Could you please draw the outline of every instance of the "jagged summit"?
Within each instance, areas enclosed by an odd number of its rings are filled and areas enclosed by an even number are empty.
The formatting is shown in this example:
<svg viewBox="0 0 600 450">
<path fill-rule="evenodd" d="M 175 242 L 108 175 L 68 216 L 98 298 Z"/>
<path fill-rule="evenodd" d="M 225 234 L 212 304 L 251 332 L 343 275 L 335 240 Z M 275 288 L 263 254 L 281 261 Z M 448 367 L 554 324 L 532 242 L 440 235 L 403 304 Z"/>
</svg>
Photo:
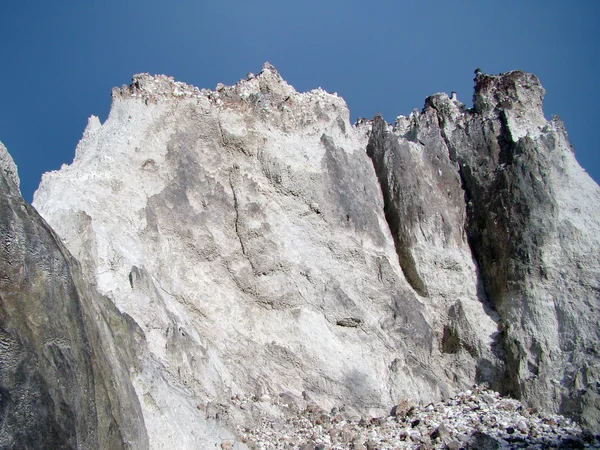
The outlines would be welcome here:
<svg viewBox="0 0 600 450">
<path fill-rule="evenodd" d="M 442 112 L 442 117 L 451 117 L 454 122 L 463 114 L 469 112 L 477 114 L 482 120 L 499 120 L 510 128 L 511 138 L 514 142 L 527 135 L 539 136 L 543 129 L 547 125 L 542 108 L 545 91 L 536 75 L 517 70 L 503 73 L 496 75 L 483 73 L 478 68 L 474 79 L 473 102 L 473 108 L 470 110 L 459 100 L 454 92 L 450 96 L 443 92 L 430 95 L 425 100 L 423 110 L 415 109 L 407 116 L 399 115 L 395 120 L 393 126 L 389 124 L 389 129 L 410 140 L 415 138 L 409 133 L 416 130 L 419 115 L 429 108 Z M 361 118 L 357 122 L 358 128 L 363 129 L 369 121 Z M 557 117 L 553 119 L 557 127 L 564 127 Z"/>
<path fill-rule="evenodd" d="M 274 66 L 267 62 L 258 74 L 249 73 L 245 78 L 230 86 L 219 83 L 215 90 L 203 89 L 181 82 L 175 81 L 173 77 L 162 75 L 152 75 L 145 73 L 134 75 L 129 86 L 115 87 L 112 92 L 113 106 L 122 100 L 129 99 L 141 101 L 146 105 L 177 101 L 191 101 L 209 104 L 219 109 L 230 109 L 247 112 L 248 116 L 271 124 L 286 130 L 301 128 L 320 120 L 328 121 L 330 115 L 341 113 L 344 121 L 348 122 L 349 114 L 345 101 L 334 93 L 329 93 L 320 88 L 303 93 L 299 93 L 283 79 Z"/>
<path fill-rule="evenodd" d="M 105 124 L 91 116 L 72 163 L 44 176 L 33 202 L 52 230 L 17 198 L 5 203 L 0 260 L 15 283 L 0 277 L 0 324 L 14 308 L 5 299 L 21 304 L 19 282 L 52 300 L 72 271 L 85 296 L 61 296 L 67 303 L 80 302 L 88 315 L 68 314 L 77 330 L 83 321 L 91 339 L 79 362 L 67 363 L 78 339 L 29 314 L 44 336 L 59 336 L 60 340 L 30 339 L 32 343 L 49 342 L 34 359 L 64 414 L 88 408 L 92 434 L 111 429 L 110 447 L 166 448 L 177 442 L 180 448 L 229 448 L 238 430 L 272 422 L 274 431 L 295 411 L 343 411 L 346 415 L 386 414 L 399 399 L 425 403 L 446 399 L 479 383 L 521 399 L 526 406 L 566 414 L 594 433 L 600 432 L 600 331 L 596 323 L 600 312 L 600 189 L 578 166 L 560 121 L 545 121 L 540 109 L 543 91 L 536 77 L 520 72 L 476 76 L 476 105 L 469 110 L 452 95 L 430 95 L 423 109 L 388 125 L 380 116 L 351 125 L 345 101 L 320 89 L 298 94 L 269 64 L 232 86 L 218 85 L 215 91 L 200 90 L 164 76 L 136 75 L 131 85 L 117 90 Z M 60 403 L 65 388 L 57 385 L 56 366 L 74 386 L 86 377 L 96 390 L 101 420 L 93 419 L 94 407 L 77 394 Z M 62 239 L 26 250 L 31 219 Z M 62 266 L 42 249 L 64 245 L 78 261 Z M 0 390 L 19 403 L 23 397 L 0 375 Z M 14 166 L 0 150 L 1 178 L 11 178 Z M 105 373 L 119 373 L 116 386 L 96 377 L 98 367 Z M 27 268 L 12 254 L 15 241 L 29 260 Z M 61 435 L 77 443 L 83 424 Z M 15 227 L 14 209 L 32 214 Z M 28 342 L 19 335 L 29 330 L 14 326 L 15 342 Z M 99 329 L 87 325 L 101 317 L 107 324 Z M 26 431 L 37 439 L 42 428 L 33 425 Z M 39 413 L 40 422 L 52 427 L 56 422 Z M 40 269 L 40 277 L 30 278 L 34 266 Z M 0 374 L 10 366 L 0 359 Z"/>
<path fill-rule="evenodd" d="M 546 123 L 543 112 L 542 105 L 545 92 L 537 76 L 518 70 L 497 75 L 477 74 L 474 80 L 475 84 L 473 99 L 473 109 L 484 118 L 494 118 L 498 117 L 511 125 L 511 134 L 515 142 L 520 138 L 528 134 L 539 135 L 539 131 Z"/>
<path fill-rule="evenodd" d="M 273 105 L 282 106 L 281 103 L 293 95 L 304 95 L 299 93 L 283 79 L 275 67 L 267 61 L 258 74 L 248 73 L 245 79 L 240 79 L 236 84 L 229 86 L 219 83 L 214 90 L 196 87 L 183 82 L 175 81 L 174 77 L 163 75 L 152 75 L 148 73 L 141 73 L 133 75 L 131 84 L 113 88 L 112 95 L 114 99 L 137 98 L 147 101 L 157 101 L 175 98 L 208 98 L 220 107 L 237 96 L 244 100 L 259 102 L 264 99 L 253 98 L 253 96 L 262 96 Z M 336 93 L 330 94 L 320 88 L 309 91 L 305 94 L 323 94 L 338 97 Z"/>
<path fill-rule="evenodd" d="M 148 73 L 140 73 L 133 75 L 131 84 L 122 86 L 121 88 L 115 87 L 112 92 L 113 99 L 128 98 L 140 98 L 145 101 L 157 101 L 161 99 L 176 98 L 194 98 L 209 97 L 228 88 L 232 88 L 219 83 L 214 91 L 205 88 L 201 89 L 183 82 L 175 81 L 174 77 L 163 75 L 152 75 Z M 274 66 L 267 62 L 263 66 L 262 71 L 257 75 L 250 74 L 246 78 L 239 81 L 235 86 L 251 82 L 253 80 L 263 81 L 263 85 L 268 85 L 275 86 L 283 81 L 283 80 Z M 249 83 L 253 86 L 257 83 Z"/>
</svg>

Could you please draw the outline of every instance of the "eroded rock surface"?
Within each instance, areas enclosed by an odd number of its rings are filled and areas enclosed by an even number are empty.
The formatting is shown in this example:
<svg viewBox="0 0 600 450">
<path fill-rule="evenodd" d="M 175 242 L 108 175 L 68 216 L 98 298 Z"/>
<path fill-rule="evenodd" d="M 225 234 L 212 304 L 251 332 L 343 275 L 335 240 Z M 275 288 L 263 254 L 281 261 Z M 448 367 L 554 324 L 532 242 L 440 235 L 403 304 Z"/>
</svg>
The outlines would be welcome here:
<svg viewBox="0 0 600 450">
<path fill-rule="evenodd" d="M 566 414 L 598 431 L 599 380 L 600 246 L 599 233 L 600 189 L 577 164 L 562 124 L 558 117 L 546 122 L 541 107 L 544 90 L 535 76 L 517 71 L 497 76 L 476 74 L 473 110 L 442 93 L 429 97 L 422 112 L 415 112 L 408 118 L 400 117 L 392 130 L 379 117 L 374 120 L 368 149 L 381 180 L 388 216 L 402 268 L 415 289 L 441 306 L 454 285 L 462 307 L 475 294 L 492 311 L 488 316 L 500 324 L 501 334 L 493 335 L 492 358 L 477 342 L 485 343 L 486 335 L 479 332 L 469 334 L 466 327 L 454 327 L 455 305 L 448 310 L 450 347 L 472 349 L 484 359 L 478 368 L 493 368 L 491 374 L 498 373 L 494 355 L 506 363 L 506 379 L 499 378 L 496 388 L 513 395 L 538 408 Z M 453 256 L 460 273 L 453 279 L 443 265 L 459 248 L 463 261 L 471 259 L 476 264 L 470 265 Z M 480 279 L 485 289 L 478 289 Z"/>
<path fill-rule="evenodd" d="M 130 380 L 130 369 L 134 371 L 135 360 L 130 353 L 135 341 L 143 340 L 134 322 L 119 313 L 109 300 L 100 296 L 83 279 L 78 265 L 42 218 L 20 195 L 16 167 L 4 146 L 0 145 L 0 447 L 29 449 L 50 448 L 62 449 L 75 448 L 87 449 L 104 448 L 146 448 L 148 444 L 142 413 Z"/>
<path fill-rule="evenodd" d="M 593 430 L 598 430 L 598 372 L 599 188 L 577 165 L 560 121 L 545 121 L 541 108 L 543 90 L 534 76 L 515 71 L 501 76 L 477 75 L 473 110 L 442 93 L 428 98 L 424 109 L 389 126 L 380 117 L 351 126 L 344 100 L 320 90 L 297 94 L 268 63 L 262 72 L 232 86 L 219 85 L 215 91 L 200 90 L 163 76 L 135 75 L 132 85 L 113 90 L 113 107 L 105 124 L 91 117 L 72 164 L 45 175 L 33 203 L 80 262 L 85 279 L 134 320 L 146 340 L 136 348 L 141 365 L 131 377 L 140 404 L 152 448 L 169 448 L 174 441 L 187 449 L 231 440 L 232 425 L 253 426 L 266 415 L 282 421 L 287 412 L 278 399 L 301 406 L 313 402 L 327 409 L 341 405 L 356 413 L 379 414 L 404 397 L 421 403 L 447 398 L 475 383 L 488 382 L 494 389 L 520 397 L 526 404 L 569 415 Z M 252 399 L 240 407 L 238 399 Z"/>
<path fill-rule="evenodd" d="M 439 322 L 404 279 L 384 215 L 380 187 L 360 136 L 351 125 L 344 100 L 320 90 L 299 94 L 269 65 L 255 77 L 213 92 L 198 91 L 163 77 L 135 76 L 133 85 L 113 92 L 114 103 L 105 125 L 92 118 L 72 165 L 45 175 L 34 203 L 81 262 L 87 276 L 144 330 L 151 356 L 161 367 L 160 373 L 208 418 L 214 405 L 221 405 L 220 419 L 240 411 L 226 412 L 233 396 L 257 397 L 287 393 L 300 400 L 307 397 L 327 407 L 342 403 L 365 412 L 384 410 L 400 396 L 424 401 L 447 396 L 473 383 L 475 363 L 467 371 L 451 358 L 441 361 Z M 138 387 L 151 442 L 159 447 L 199 427 L 193 419 L 179 430 L 165 430 L 166 424 L 183 423 L 167 401 L 157 403 L 153 385 Z M 252 412 L 242 412 L 230 420 L 251 420 Z"/>
</svg>

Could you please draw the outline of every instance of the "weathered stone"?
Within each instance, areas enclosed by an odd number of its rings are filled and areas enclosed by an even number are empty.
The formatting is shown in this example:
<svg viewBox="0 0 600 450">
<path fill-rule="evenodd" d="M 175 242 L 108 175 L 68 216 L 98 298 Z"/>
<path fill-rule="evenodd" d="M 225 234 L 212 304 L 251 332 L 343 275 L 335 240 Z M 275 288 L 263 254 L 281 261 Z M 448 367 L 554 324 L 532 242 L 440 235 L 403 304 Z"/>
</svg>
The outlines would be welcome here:
<svg viewBox="0 0 600 450">
<path fill-rule="evenodd" d="M 4 146 L 0 145 L 0 448 L 147 448 L 148 442 L 139 402 L 129 377 L 129 371 L 135 371 L 137 363 L 133 350 L 144 340 L 134 322 L 118 312 L 112 303 L 98 294 L 82 277 L 79 266 L 35 209 L 25 203 L 20 193 L 16 168 Z"/>
<path fill-rule="evenodd" d="M 442 93 L 427 98 L 423 111 L 398 120 L 394 131 L 378 117 L 373 121 L 368 148 L 382 186 L 388 222 L 394 236 L 400 264 L 417 292 L 439 305 L 447 305 L 446 311 L 438 307 L 440 321 L 434 329 L 440 341 L 441 353 L 462 359 L 463 378 L 474 372 L 476 380 L 489 382 L 495 389 L 517 396 L 533 407 L 561 412 L 579 419 L 591 429 L 600 429 L 599 394 L 600 355 L 595 351 L 600 342 L 596 317 L 600 312 L 600 222 L 600 189 L 577 164 L 560 119 L 545 120 L 541 108 L 544 90 L 535 76 L 517 71 L 495 76 L 479 73 L 475 80 L 474 108 L 470 110 Z M 457 263 L 440 267 L 440 261 L 451 259 Z M 452 267 L 461 268 L 454 276 Z"/>
<path fill-rule="evenodd" d="M 447 444 L 447 449 L 450 450 L 458 450 L 461 448 L 461 444 L 458 441 L 454 440 Z"/>
<path fill-rule="evenodd" d="M 522 421 L 519 421 L 517 426 L 518 430 L 522 432 L 523 433 L 527 433 L 529 430 L 529 428 L 524 420 L 520 420 Z"/>
<path fill-rule="evenodd" d="M 504 447 L 501 440 L 485 433 L 476 433 L 473 440 L 472 444 L 472 448 L 476 449 L 487 450 L 498 450 Z"/>
<path fill-rule="evenodd" d="M 297 94 L 268 63 L 260 74 L 215 91 L 201 90 L 164 76 L 135 75 L 131 86 L 113 90 L 113 106 L 105 124 L 91 117 L 71 165 L 45 175 L 33 202 L 63 241 L 19 198 L 17 169 L 1 147 L 0 164 L 7 201 L 1 219 L 6 266 L 2 274 L 2 333 L 7 333 L 5 361 L 17 361 L 0 369 L 9 393 L 24 379 L 39 396 L 28 406 L 10 403 L 0 431 L 10 445 L 21 413 L 44 401 L 48 412 L 30 423 L 33 446 L 48 432 L 50 446 L 132 446 L 207 448 L 235 440 L 231 433 L 234 425 L 254 426 L 266 417 L 276 433 L 292 409 L 273 398 L 282 391 L 329 431 L 337 425 L 319 416 L 342 402 L 350 415 L 366 415 L 361 432 L 386 426 L 386 419 L 371 421 L 401 398 L 427 403 L 447 397 L 482 381 L 541 410 L 566 413 L 597 433 L 600 422 L 599 294 L 600 290 L 600 189 L 577 165 L 560 120 L 545 121 L 541 107 L 544 90 L 535 76 L 518 72 L 493 76 L 477 73 L 473 110 L 442 93 L 427 98 L 424 108 L 390 126 L 380 117 L 350 127 L 348 110 L 342 99 L 320 90 Z M 478 401 L 476 388 L 456 401 L 463 414 L 485 414 L 498 397 Z M 410 440 L 428 439 L 433 431 L 423 428 L 425 417 L 411 417 Z M 478 424 L 483 428 L 496 422 L 486 415 Z M 516 406 L 507 402 L 503 414 L 514 414 Z M 30 379 L 15 376 L 17 369 L 32 374 Z M 62 245 L 76 255 L 80 269 Z M 61 333 L 44 327 L 50 321 Z M 94 435 L 98 427 L 111 431 Z"/>
<path fill-rule="evenodd" d="M 431 435 L 431 438 L 434 439 L 438 438 L 442 441 L 446 441 L 450 435 L 448 428 L 443 424 L 440 424 Z"/>
<path fill-rule="evenodd" d="M 366 449 L 369 450 L 379 450 L 380 447 L 377 442 L 373 439 L 369 439 L 366 443 Z"/>
<path fill-rule="evenodd" d="M 86 277 L 122 311 L 132 316 L 145 334 L 150 359 L 157 363 L 157 377 L 167 379 L 175 394 L 160 393 L 163 403 L 153 402 L 155 383 L 143 383 L 147 394 L 140 401 L 152 443 L 167 446 L 202 428 L 202 416 L 178 412 L 171 403 L 178 395 L 183 404 L 213 403 L 230 404 L 232 391 L 251 396 L 287 391 L 299 397 L 303 391 L 323 408 L 343 403 L 363 413 L 385 413 L 397 398 L 431 401 L 462 388 L 437 362 L 431 315 L 404 279 L 384 215 L 379 185 L 361 138 L 349 124 L 349 113 L 343 99 L 320 90 L 297 94 L 270 65 L 253 78 L 214 92 L 203 92 L 164 77 L 136 76 L 131 86 L 114 92 L 110 116 L 101 126 L 92 118 L 71 165 L 45 175 L 33 201 L 82 264 Z M 242 420 L 238 406 L 217 419 L 222 422 Z M 161 424 L 179 424 L 165 433 Z"/>
</svg>

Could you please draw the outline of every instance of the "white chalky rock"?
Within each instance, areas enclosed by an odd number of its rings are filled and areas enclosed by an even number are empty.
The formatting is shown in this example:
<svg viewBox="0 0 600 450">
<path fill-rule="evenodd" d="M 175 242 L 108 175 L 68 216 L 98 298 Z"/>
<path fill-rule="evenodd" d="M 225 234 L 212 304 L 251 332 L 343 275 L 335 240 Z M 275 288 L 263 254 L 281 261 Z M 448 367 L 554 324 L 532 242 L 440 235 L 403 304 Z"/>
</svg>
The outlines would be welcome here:
<svg viewBox="0 0 600 450">
<path fill-rule="evenodd" d="M 231 439 L 232 424 L 255 425 L 263 415 L 280 424 L 289 412 L 276 402 L 253 401 L 243 410 L 233 398 L 274 399 L 285 393 L 304 408 L 311 401 L 328 411 L 333 405 L 346 405 L 348 414 L 384 414 L 401 398 L 427 403 L 447 398 L 479 381 L 519 396 L 532 405 L 552 411 L 564 410 L 593 430 L 599 427 L 599 335 L 600 223 L 600 190 L 577 165 L 559 121 L 546 122 L 541 111 L 542 88 L 536 78 L 518 71 L 496 77 L 478 74 L 473 111 L 442 93 L 428 98 L 424 110 L 387 125 L 380 117 L 351 126 L 345 101 L 320 89 L 298 94 L 268 63 L 260 73 L 232 86 L 218 85 L 216 91 L 201 90 L 164 76 L 135 75 L 131 86 L 113 90 L 113 105 L 105 124 L 91 117 L 72 164 L 44 176 L 33 203 L 81 264 L 85 278 L 141 327 L 145 337 L 138 350 L 143 365 L 131 373 L 152 447 L 204 448 Z M 476 423 L 481 402 L 470 392 L 460 397 L 457 406 Z"/>
</svg>

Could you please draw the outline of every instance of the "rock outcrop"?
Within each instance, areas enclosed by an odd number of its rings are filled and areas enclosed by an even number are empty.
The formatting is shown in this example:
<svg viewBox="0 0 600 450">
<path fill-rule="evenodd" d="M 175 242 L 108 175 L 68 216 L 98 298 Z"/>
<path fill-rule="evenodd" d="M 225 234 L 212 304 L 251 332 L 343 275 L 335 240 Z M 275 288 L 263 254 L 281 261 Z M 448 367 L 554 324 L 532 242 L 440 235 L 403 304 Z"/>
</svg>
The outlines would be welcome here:
<svg viewBox="0 0 600 450">
<path fill-rule="evenodd" d="M 145 448 L 148 443 L 141 409 L 130 380 L 130 371 L 137 362 L 130 352 L 136 341 L 143 341 L 143 337 L 135 323 L 129 318 L 120 314 L 109 300 L 100 296 L 83 280 L 79 266 L 38 213 L 21 198 L 16 168 L 4 145 L 0 145 L 0 447 L 29 449 L 44 448 L 115 448 Z"/>
<path fill-rule="evenodd" d="M 484 383 L 531 406 L 571 416 L 592 432 L 600 432 L 599 377 L 600 189 L 577 164 L 560 120 L 545 121 L 541 107 L 543 91 L 536 77 L 518 71 L 496 76 L 477 74 L 473 109 L 442 93 L 428 98 L 423 109 L 388 125 L 381 117 L 351 125 L 344 100 L 320 90 L 297 94 L 268 63 L 260 74 L 214 91 L 201 90 L 164 76 L 136 75 L 131 85 L 114 90 L 110 116 L 104 124 L 91 116 L 72 164 L 44 176 L 33 203 L 63 241 L 55 243 L 52 232 L 18 196 L 16 169 L 2 156 L 4 182 L 11 185 L 12 216 L 25 214 L 47 233 L 49 262 L 58 251 L 65 262 L 61 273 L 44 271 L 46 289 L 55 277 L 69 294 L 66 306 L 35 306 L 39 312 L 13 317 L 14 334 L 33 317 L 54 317 L 57 308 L 76 308 L 56 321 L 62 331 L 73 327 L 80 340 L 71 352 L 83 374 L 66 404 L 77 405 L 95 388 L 95 405 L 72 406 L 80 431 L 103 429 L 112 417 L 114 434 L 91 433 L 89 446 L 156 448 L 205 448 L 235 442 L 234 425 L 252 427 L 265 417 L 274 422 L 315 403 L 326 409 L 343 405 L 348 414 L 382 414 L 402 398 L 424 403 L 448 398 L 476 383 Z M 16 286 L 26 285 L 12 264 L 6 278 Z M 116 384 L 102 382 L 108 370 L 116 371 Z M 33 359 L 46 351 L 29 342 Z M 3 305 L 9 292 L 20 298 L 16 288 L 2 289 Z M 38 235 L 28 230 L 17 243 Z M 3 217 L 6 231 L 17 221 Z M 59 385 L 46 390 L 58 396 Z M 80 262 L 80 269 L 62 245 Z"/>
<path fill-rule="evenodd" d="M 360 135 L 350 126 L 348 110 L 341 98 L 319 90 L 300 95 L 269 65 L 255 78 L 212 92 L 200 92 L 162 77 L 136 76 L 132 85 L 113 92 L 114 101 L 109 118 L 102 126 L 92 117 L 72 165 L 45 176 L 33 203 L 56 229 L 101 293 L 109 297 L 143 329 L 151 356 L 168 382 L 191 406 L 202 405 L 198 417 L 176 431 L 164 424 L 182 423 L 168 396 L 157 396 L 154 385 L 145 385 L 139 393 L 151 441 L 160 448 L 198 428 L 198 422 L 217 414 L 236 423 L 253 420 L 253 412 L 232 407 L 231 397 L 276 399 L 286 394 L 299 403 L 309 399 L 329 408 L 342 403 L 361 411 L 383 412 L 399 398 L 408 396 L 425 401 L 451 395 L 473 383 L 475 363 L 465 368 L 450 358 L 441 361 L 435 319 L 403 278 L 383 210 L 380 188 Z M 260 402 L 255 408 L 269 408 Z"/>
<path fill-rule="evenodd" d="M 597 431 L 600 417 L 599 353 L 600 273 L 600 189 L 576 162 L 562 123 L 557 117 L 546 122 L 542 109 L 544 90 L 535 76 L 518 71 L 496 76 L 477 73 L 472 110 L 443 93 L 429 97 L 422 112 L 414 112 L 409 118 L 399 117 L 392 130 L 378 117 L 373 122 L 368 149 L 382 185 L 388 219 L 395 238 L 400 264 L 415 290 L 439 305 L 442 313 L 448 294 L 460 297 L 459 303 L 448 306 L 448 325 L 444 332 L 448 351 L 460 346 L 485 356 L 473 340 L 480 333 L 459 323 L 457 311 L 464 311 L 464 295 L 473 295 L 495 313 L 489 314 L 499 325 L 491 352 L 505 363 L 506 378 L 491 382 L 497 389 L 522 399 L 531 406 L 568 415 Z M 497 372 L 487 358 L 480 367 L 484 379 Z M 459 268 L 459 273 L 452 277 L 453 268 Z M 471 256 L 474 265 L 466 264 Z M 456 250 L 461 249 L 462 262 Z"/>
</svg>

